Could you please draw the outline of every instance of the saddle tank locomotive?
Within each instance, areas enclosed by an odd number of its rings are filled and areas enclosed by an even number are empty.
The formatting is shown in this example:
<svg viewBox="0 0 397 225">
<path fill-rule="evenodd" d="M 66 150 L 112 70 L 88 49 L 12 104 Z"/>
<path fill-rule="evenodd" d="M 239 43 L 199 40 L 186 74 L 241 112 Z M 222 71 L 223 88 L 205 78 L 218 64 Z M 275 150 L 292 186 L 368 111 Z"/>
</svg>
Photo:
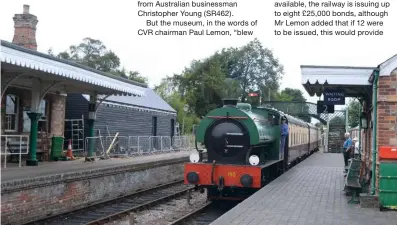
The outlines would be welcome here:
<svg viewBox="0 0 397 225">
<path fill-rule="evenodd" d="M 292 165 L 300 161 L 318 149 L 320 139 L 320 133 L 319 129 L 308 123 L 273 109 L 262 107 L 252 107 L 247 103 L 239 103 L 233 99 L 223 99 L 224 106 L 210 111 L 201 121 L 195 133 L 196 142 L 203 143 L 207 151 L 207 160 L 203 160 L 201 151 L 191 154 L 190 158 L 191 162 L 184 165 L 184 183 L 194 185 L 202 190 L 207 189 L 207 197 L 211 200 L 242 200 L 249 196 L 285 171 Z M 280 150 L 281 118 L 285 118 L 289 128 L 289 134 L 286 139 L 285 149 Z"/>
</svg>

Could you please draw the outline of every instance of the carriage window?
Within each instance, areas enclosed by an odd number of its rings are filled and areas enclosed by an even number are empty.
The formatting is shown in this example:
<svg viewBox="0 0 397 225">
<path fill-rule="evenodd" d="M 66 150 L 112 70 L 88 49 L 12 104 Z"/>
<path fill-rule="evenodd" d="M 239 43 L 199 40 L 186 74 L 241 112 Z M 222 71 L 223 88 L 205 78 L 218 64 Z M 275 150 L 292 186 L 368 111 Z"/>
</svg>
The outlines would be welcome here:
<svg viewBox="0 0 397 225">
<path fill-rule="evenodd" d="M 293 141 L 293 145 L 297 144 L 296 143 L 296 133 L 294 131 L 294 139 L 291 141 Z"/>
</svg>

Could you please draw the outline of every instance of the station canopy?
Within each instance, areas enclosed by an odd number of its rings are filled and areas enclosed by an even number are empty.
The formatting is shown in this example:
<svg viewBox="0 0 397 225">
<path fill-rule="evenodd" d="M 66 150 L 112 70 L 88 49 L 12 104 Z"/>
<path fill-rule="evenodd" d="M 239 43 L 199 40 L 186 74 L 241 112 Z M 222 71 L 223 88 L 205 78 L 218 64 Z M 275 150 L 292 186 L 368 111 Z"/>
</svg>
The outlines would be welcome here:
<svg viewBox="0 0 397 225">
<path fill-rule="evenodd" d="M 318 66 L 302 65 L 301 68 L 302 80 L 302 84 L 310 96 L 316 96 L 320 97 L 323 93 L 325 89 L 336 89 L 343 90 L 345 94 L 345 97 L 353 97 L 368 96 L 370 93 L 372 84 L 370 80 L 371 75 L 376 68 L 372 67 L 349 67 L 327 66 Z"/>
<path fill-rule="evenodd" d="M 51 92 L 65 94 L 70 93 L 116 95 L 122 95 L 145 96 L 146 85 L 128 80 L 115 76 L 69 61 L 18 46 L 2 40 L 1 43 L 1 61 L 2 85 L 8 82 L 12 86 L 23 88 L 31 89 L 33 84 L 32 78 L 37 78 L 41 80 L 49 90 Z"/>
</svg>

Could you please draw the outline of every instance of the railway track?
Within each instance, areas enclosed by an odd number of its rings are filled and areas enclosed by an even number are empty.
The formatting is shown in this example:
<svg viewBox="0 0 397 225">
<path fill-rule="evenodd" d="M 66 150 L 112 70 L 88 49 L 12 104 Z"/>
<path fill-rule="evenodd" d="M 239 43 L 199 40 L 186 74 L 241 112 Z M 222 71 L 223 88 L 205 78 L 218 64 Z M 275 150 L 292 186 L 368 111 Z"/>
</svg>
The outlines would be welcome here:
<svg viewBox="0 0 397 225">
<path fill-rule="evenodd" d="M 193 189 L 193 186 L 188 186 L 183 184 L 183 181 L 177 181 L 167 184 L 161 185 L 151 189 L 143 190 L 133 194 L 91 206 L 78 210 L 52 217 L 30 223 L 28 224 L 33 225 L 75 225 L 82 224 L 87 225 L 102 224 L 120 219 L 128 215 L 132 212 L 137 212 L 141 210 L 174 198 L 182 195 Z"/>
<path fill-rule="evenodd" d="M 194 211 L 168 224 L 169 225 L 208 225 L 214 221 L 225 213 L 236 205 L 236 204 L 228 202 L 229 203 L 224 203 L 224 205 L 223 206 L 221 202 L 208 202 L 201 207 Z"/>
</svg>

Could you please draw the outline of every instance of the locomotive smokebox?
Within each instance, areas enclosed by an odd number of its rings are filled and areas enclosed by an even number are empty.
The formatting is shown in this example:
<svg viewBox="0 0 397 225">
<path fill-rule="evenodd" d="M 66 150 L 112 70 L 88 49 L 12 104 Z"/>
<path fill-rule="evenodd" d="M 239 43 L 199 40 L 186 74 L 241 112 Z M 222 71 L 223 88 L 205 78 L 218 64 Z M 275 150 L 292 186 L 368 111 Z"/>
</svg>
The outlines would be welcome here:
<svg viewBox="0 0 397 225">
<path fill-rule="evenodd" d="M 232 106 L 236 107 L 238 102 L 238 99 L 236 98 L 224 98 L 223 100 L 222 98 L 223 107 L 230 106 L 228 107 Z"/>
</svg>

